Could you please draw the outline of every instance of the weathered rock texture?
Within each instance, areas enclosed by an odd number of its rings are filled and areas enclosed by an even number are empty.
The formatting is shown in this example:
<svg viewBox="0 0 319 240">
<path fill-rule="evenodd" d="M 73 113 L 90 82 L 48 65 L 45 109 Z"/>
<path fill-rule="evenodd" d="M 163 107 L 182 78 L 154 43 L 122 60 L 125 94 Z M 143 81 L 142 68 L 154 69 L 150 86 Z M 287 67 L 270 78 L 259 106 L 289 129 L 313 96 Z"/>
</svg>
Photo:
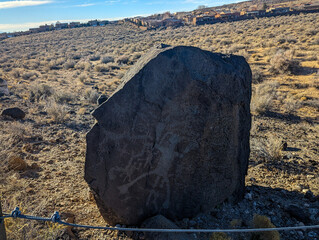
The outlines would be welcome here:
<svg viewBox="0 0 319 240">
<path fill-rule="evenodd" d="M 171 219 L 191 217 L 202 211 L 207 211 L 227 199 L 232 201 L 242 198 L 244 190 L 244 179 L 247 169 L 249 153 L 249 134 L 251 122 L 250 109 L 251 83 L 251 72 L 249 66 L 243 57 L 218 54 L 191 47 L 171 47 L 163 45 L 154 49 L 140 59 L 123 78 L 123 83 L 114 94 L 92 113 L 98 122 L 87 135 L 87 150 L 85 170 L 85 178 L 94 192 L 99 207 L 104 218 L 111 224 L 119 223 L 131 225 L 140 224 L 144 219 L 159 214 Z"/>
</svg>

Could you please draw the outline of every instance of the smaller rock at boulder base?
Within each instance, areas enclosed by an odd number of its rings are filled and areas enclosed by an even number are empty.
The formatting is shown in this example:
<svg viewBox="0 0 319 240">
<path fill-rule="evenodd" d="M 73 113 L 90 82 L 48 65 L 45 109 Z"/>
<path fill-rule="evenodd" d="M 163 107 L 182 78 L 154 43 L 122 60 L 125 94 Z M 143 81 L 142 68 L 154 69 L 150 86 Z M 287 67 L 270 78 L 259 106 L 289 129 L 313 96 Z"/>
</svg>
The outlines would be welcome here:
<svg viewBox="0 0 319 240">
<path fill-rule="evenodd" d="M 25 116 L 26 115 L 24 111 L 19 108 L 15 107 L 14 108 L 10 108 L 3 110 L 2 115 L 3 116 L 8 116 L 14 119 L 23 119 Z"/>
<path fill-rule="evenodd" d="M 174 223 L 168 219 L 161 215 L 157 215 L 153 217 L 146 220 L 142 223 L 142 227 L 144 228 L 161 229 L 179 229 L 179 227 Z M 184 233 L 170 233 L 150 232 L 146 232 L 145 235 L 145 239 L 148 240 L 190 240 L 194 239 L 191 235 Z"/>
<path fill-rule="evenodd" d="M 102 96 L 101 94 L 97 100 L 97 104 L 100 105 L 105 102 L 108 98 L 106 95 L 102 94 Z"/>
</svg>

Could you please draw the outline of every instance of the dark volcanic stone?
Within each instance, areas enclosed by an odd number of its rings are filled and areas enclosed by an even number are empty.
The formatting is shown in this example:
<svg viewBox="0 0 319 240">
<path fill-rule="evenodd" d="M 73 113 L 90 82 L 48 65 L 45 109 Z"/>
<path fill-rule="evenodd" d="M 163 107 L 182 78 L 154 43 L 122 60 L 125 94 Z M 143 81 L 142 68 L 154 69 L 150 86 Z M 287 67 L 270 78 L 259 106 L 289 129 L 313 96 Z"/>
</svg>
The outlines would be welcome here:
<svg viewBox="0 0 319 240">
<path fill-rule="evenodd" d="M 168 219 L 161 215 L 157 215 L 144 221 L 142 225 L 142 228 L 155 229 L 179 229 L 179 227 L 174 223 Z M 145 232 L 145 239 L 148 240 L 190 240 L 194 239 L 190 234 L 182 233 L 170 233 L 150 232 Z"/>
<path fill-rule="evenodd" d="M 159 214 L 171 219 L 191 218 L 200 212 L 206 212 L 227 199 L 234 201 L 242 198 L 244 193 L 244 180 L 248 165 L 249 149 L 249 134 L 251 123 L 250 107 L 251 87 L 251 72 L 249 66 L 243 57 L 223 55 L 202 50 L 198 48 L 181 46 L 177 47 L 164 46 L 153 49 L 139 60 L 124 76 L 123 82 L 108 100 L 94 111 L 93 115 L 98 121 L 87 135 L 87 148 L 85 170 L 85 178 L 93 191 L 102 215 L 109 224 L 119 223 L 129 225 L 137 225 L 147 218 Z"/>
<path fill-rule="evenodd" d="M 303 209 L 295 205 L 289 205 L 285 210 L 289 215 L 293 217 L 299 221 L 303 222 L 303 223 L 307 224 L 311 222 L 310 217 L 310 215 L 307 209 Z"/>
<path fill-rule="evenodd" d="M 101 94 L 97 100 L 97 104 L 100 105 L 106 101 L 108 99 L 106 95 L 102 94 L 102 96 Z"/>
<path fill-rule="evenodd" d="M 25 112 L 19 108 L 15 107 L 14 108 L 10 108 L 3 110 L 2 115 L 3 116 L 8 116 L 14 119 L 23 119 L 25 116 Z"/>
</svg>

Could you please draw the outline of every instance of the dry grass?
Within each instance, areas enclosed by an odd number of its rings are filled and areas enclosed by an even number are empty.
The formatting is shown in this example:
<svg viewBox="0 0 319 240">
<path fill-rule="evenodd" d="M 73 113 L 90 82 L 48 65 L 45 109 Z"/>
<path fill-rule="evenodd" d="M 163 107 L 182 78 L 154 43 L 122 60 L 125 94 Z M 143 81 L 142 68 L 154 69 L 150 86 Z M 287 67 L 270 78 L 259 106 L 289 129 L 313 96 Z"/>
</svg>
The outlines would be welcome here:
<svg viewBox="0 0 319 240">
<path fill-rule="evenodd" d="M 281 139 L 275 136 L 271 136 L 267 138 L 267 140 L 257 142 L 255 146 L 257 151 L 259 154 L 259 158 L 263 159 L 265 162 L 270 163 L 276 163 L 281 160 L 283 155 L 282 152 L 283 147 L 283 143 Z"/>
<path fill-rule="evenodd" d="M 251 109 L 252 111 L 257 113 L 258 114 L 263 114 L 267 112 L 271 109 L 272 101 L 276 98 L 277 94 L 277 88 L 279 87 L 279 83 L 277 82 L 269 81 L 258 85 L 255 87 L 255 91 L 253 93 L 251 105 Z"/>
<path fill-rule="evenodd" d="M 65 122 L 68 118 L 68 112 L 66 106 L 58 103 L 53 100 L 51 100 L 47 103 L 46 108 L 46 110 L 49 115 L 55 123 L 61 123 Z"/>
</svg>

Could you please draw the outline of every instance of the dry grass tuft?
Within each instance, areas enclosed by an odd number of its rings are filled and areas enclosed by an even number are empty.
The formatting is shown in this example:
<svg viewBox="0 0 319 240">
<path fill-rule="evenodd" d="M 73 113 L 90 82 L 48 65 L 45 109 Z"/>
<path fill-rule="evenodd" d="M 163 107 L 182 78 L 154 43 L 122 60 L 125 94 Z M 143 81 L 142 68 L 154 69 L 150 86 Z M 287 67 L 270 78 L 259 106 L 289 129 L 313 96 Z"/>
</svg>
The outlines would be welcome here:
<svg viewBox="0 0 319 240">
<path fill-rule="evenodd" d="M 61 123 L 65 122 L 68 118 L 68 112 L 66 106 L 58 103 L 53 100 L 52 100 L 47 103 L 46 108 L 47 113 L 51 116 L 53 121 L 56 123 Z"/>
<path fill-rule="evenodd" d="M 97 103 L 97 98 L 98 100 L 99 95 L 97 91 L 93 89 L 86 89 L 83 97 L 84 97 L 85 100 L 90 103 L 95 103 L 93 104 Z"/>
<path fill-rule="evenodd" d="M 255 143 L 255 149 L 258 153 L 260 158 L 264 160 L 265 162 L 270 163 L 275 163 L 281 160 L 282 160 L 283 154 L 282 156 L 283 143 L 281 139 L 274 136 L 269 136 L 271 137 L 268 137 L 267 141 L 263 141 Z"/>
<path fill-rule="evenodd" d="M 296 72 L 300 64 L 299 63 L 296 59 L 292 58 L 294 57 L 294 51 L 291 50 L 285 51 L 281 49 L 277 51 L 277 52 L 270 60 L 270 67 L 269 71 L 275 74 L 294 73 Z"/>
<path fill-rule="evenodd" d="M 46 84 L 33 83 L 35 84 L 31 85 L 30 92 L 30 100 L 33 101 L 38 101 L 46 99 L 52 95 L 53 95 L 54 91 L 54 89 L 50 86 Z"/>
<path fill-rule="evenodd" d="M 273 100 L 276 96 L 276 93 L 279 86 L 279 82 L 266 81 L 268 82 L 264 82 L 261 84 L 257 85 L 252 97 L 251 108 L 252 111 L 257 113 L 258 114 L 263 114 L 267 112 L 271 109 L 271 105 Z"/>
</svg>

